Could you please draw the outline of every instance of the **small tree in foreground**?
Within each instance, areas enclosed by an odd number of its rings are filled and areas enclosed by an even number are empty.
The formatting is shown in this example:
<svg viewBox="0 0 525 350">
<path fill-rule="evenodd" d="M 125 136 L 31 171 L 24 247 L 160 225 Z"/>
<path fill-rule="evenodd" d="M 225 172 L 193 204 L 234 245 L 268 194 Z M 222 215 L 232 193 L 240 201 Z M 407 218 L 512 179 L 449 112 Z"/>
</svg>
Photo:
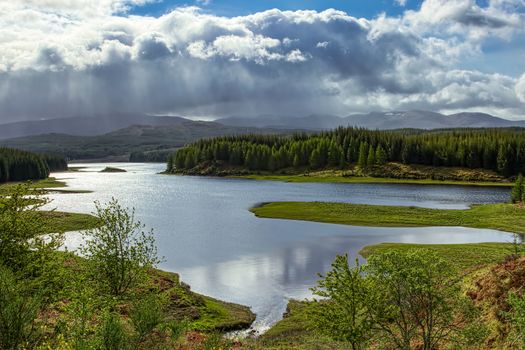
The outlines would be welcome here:
<svg viewBox="0 0 525 350">
<path fill-rule="evenodd" d="M 102 220 L 102 226 L 85 233 L 85 242 L 80 251 L 90 257 L 89 261 L 93 264 L 93 272 L 114 296 L 118 296 L 125 293 L 132 287 L 136 285 L 146 277 L 145 273 L 148 268 L 153 267 L 160 262 L 157 253 L 153 231 L 144 231 L 144 225 L 134 219 L 134 210 L 130 211 L 120 205 L 116 199 L 112 199 L 104 208 L 99 202 L 95 202 L 96 208 L 96 215 Z"/>
<path fill-rule="evenodd" d="M 400 348 L 410 348 L 412 342 L 416 340 L 422 344 L 422 348 L 428 350 L 434 349 L 444 341 L 450 339 L 450 335 L 461 328 L 464 317 L 457 317 L 456 312 L 460 312 L 463 308 L 459 307 L 462 300 L 458 284 L 450 265 L 433 252 L 425 250 L 412 250 L 405 252 L 393 250 L 379 255 L 370 256 L 367 268 L 367 274 L 372 280 L 373 287 L 376 294 L 371 304 L 373 316 L 379 328 Z"/>
<path fill-rule="evenodd" d="M 320 275 L 321 279 L 316 287 L 312 289 L 313 293 L 325 299 L 314 301 L 312 317 L 315 327 L 323 333 L 336 340 L 349 342 L 353 350 L 361 349 L 371 336 L 372 325 L 368 302 L 370 292 L 367 279 L 362 274 L 362 267 L 356 262 L 356 267 L 350 267 L 348 263 L 348 255 L 337 256 L 332 265 L 332 269 L 324 276 Z"/>
<path fill-rule="evenodd" d="M 470 311 L 471 303 L 461 294 L 457 280 L 453 270 L 442 258 L 427 250 L 411 250 L 407 251 L 393 251 L 371 256 L 365 266 L 349 267 L 347 256 L 338 256 L 332 266 L 332 270 L 318 282 L 318 287 L 313 290 L 316 295 L 326 298 L 313 304 L 314 316 L 312 321 L 316 329 L 336 340 L 349 342 L 353 349 L 361 349 L 368 341 L 384 344 L 387 348 L 406 349 L 414 348 L 415 344 L 426 350 L 436 349 L 446 342 L 452 342 L 462 337 L 462 331 L 475 315 Z"/>
</svg>

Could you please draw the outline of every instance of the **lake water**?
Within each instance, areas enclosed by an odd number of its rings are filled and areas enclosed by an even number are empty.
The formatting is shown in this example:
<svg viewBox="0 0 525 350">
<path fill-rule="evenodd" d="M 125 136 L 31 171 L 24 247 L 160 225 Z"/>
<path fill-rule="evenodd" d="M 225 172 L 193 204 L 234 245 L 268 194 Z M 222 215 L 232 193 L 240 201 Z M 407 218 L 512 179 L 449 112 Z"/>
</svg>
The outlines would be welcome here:
<svg viewBox="0 0 525 350">
<path fill-rule="evenodd" d="M 263 330 L 282 317 L 288 298 L 310 297 L 309 288 L 315 284 L 318 273 L 327 271 L 336 254 L 348 253 L 354 258 L 362 247 L 381 242 L 448 243 L 511 241 L 511 234 L 493 230 L 473 229 L 457 227 L 397 228 L 358 227 L 296 221 L 256 218 L 248 209 L 261 202 L 278 201 L 323 201 L 415 206 L 432 208 L 465 209 L 471 204 L 508 201 L 509 189 L 450 186 L 367 184 L 291 183 L 263 181 L 158 175 L 166 166 L 162 164 L 120 164 L 83 164 L 86 168 L 79 172 L 53 174 L 56 178 L 65 180 L 71 189 L 90 190 L 94 193 L 51 195 L 53 207 L 59 210 L 89 213 L 94 210 L 93 201 L 107 202 L 112 197 L 119 199 L 123 205 L 136 208 L 136 217 L 149 227 L 154 229 L 160 254 L 166 258 L 161 268 L 180 273 L 182 279 L 196 291 L 220 299 L 251 306 L 258 318 L 254 326 L 257 330 Z M 126 169 L 127 173 L 101 173 L 97 172 L 108 165 Z M 71 235 L 67 244 L 71 247 L 78 245 L 78 235 Z"/>
</svg>

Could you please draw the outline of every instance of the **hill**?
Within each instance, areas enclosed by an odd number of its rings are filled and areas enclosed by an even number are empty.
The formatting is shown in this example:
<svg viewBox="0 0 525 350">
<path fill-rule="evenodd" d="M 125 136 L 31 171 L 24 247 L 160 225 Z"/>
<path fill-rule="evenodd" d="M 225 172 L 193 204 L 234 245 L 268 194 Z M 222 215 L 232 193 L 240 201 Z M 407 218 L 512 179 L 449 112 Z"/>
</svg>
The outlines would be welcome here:
<svg viewBox="0 0 525 350">
<path fill-rule="evenodd" d="M 180 118 L 177 122 L 171 125 L 154 126 L 148 125 L 134 125 L 98 136 L 80 136 L 58 133 L 52 133 L 1 140 L 0 145 L 37 152 L 62 154 L 71 160 L 91 160 L 108 158 L 125 161 L 129 160 L 130 154 L 134 154 L 134 160 L 165 160 L 168 152 L 202 138 L 230 135 L 273 133 L 284 133 L 288 131 L 282 129 L 278 130 L 227 126 L 213 122 L 192 121 Z"/>
<path fill-rule="evenodd" d="M 164 116 L 153 116 L 138 114 L 117 114 L 101 115 L 90 117 L 83 116 L 67 118 L 44 119 L 33 121 L 26 121 L 3 124 L 0 125 L 0 139 L 14 138 L 34 135 L 49 134 L 53 133 L 77 136 L 94 136 L 107 133 L 134 125 L 169 126 L 177 126 L 189 120 L 180 117 Z"/>
<path fill-rule="evenodd" d="M 525 121 L 513 121 L 500 118 L 484 113 L 470 113 L 466 112 L 449 115 L 445 115 L 434 112 L 413 110 L 415 111 L 374 112 L 363 114 L 355 114 L 344 117 L 339 117 L 331 115 L 313 115 L 305 117 L 277 116 L 264 115 L 256 117 L 230 117 L 216 120 L 223 124 L 233 126 L 250 126 L 280 128 L 299 128 L 314 130 L 332 129 L 341 126 L 351 126 L 382 130 L 408 128 L 424 129 L 469 128 L 478 128 L 525 127 Z"/>
</svg>

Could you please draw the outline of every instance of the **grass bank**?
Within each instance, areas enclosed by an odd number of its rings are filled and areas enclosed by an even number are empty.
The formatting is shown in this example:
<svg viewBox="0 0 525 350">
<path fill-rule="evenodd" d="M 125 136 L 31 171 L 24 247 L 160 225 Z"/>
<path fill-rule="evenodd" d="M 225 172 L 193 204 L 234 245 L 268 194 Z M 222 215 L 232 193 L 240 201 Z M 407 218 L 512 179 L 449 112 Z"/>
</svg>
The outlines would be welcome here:
<svg viewBox="0 0 525 350">
<path fill-rule="evenodd" d="M 239 178 L 256 180 L 275 181 L 280 181 L 294 183 L 342 183 L 389 184 L 405 184 L 428 185 L 445 185 L 468 186 L 497 187 L 512 187 L 511 183 L 502 182 L 466 181 L 444 180 L 422 179 L 412 179 L 392 178 L 384 177 L 384 178 L 365 176 L 342 176 L 325 172 L 323 173 L 289 175 L 271 175 L 257 174 L 241 176 L 230 176 L 233 178 Z"/>
<path fill-rule="evenodd" d="M 343 183 L 383 183 L 406 184 L 435 185 L 487 186 L 506 187 L 513 186 L 510 180 L 490 170 L 482 169 L 474 169 L 455 167 L 436 167 L 421 165 L 410 165 L 393 162 L 380 166 L 375 166 L 365 169 L 359 167 L 353 164 L 343 169 L 339 168 L 331 168 L 319 170 L 312 170 L 304 167 L 298 168 L 284 168 L 276 172 L 264 171 L 252 171 L 246 168 L 227 165 L 220 162 L 209 164 L 202 164 L 190 170 L 181 170 L 182 174 L 190 175 L 215 176 L 261 180 L 293 182 L 320 182 Z"/>
<path fill-rule="evenodd" d="M 94 228 L 100 225 L 100 220 L 95 216 L 88 214 L 74 213 L 54 211 L 43 211 L 38 213 L 43 216 L 45 224 L 44 226 L 43 233 L 48 233 L 63 232 L 85 230 Z"/>
<path fill-rule="evenodd" d="M 274 202 L 250 209 L 256 216 L 266 218 L 286 219 L 361 226 L 390 227 L 458 226 L 476 228 L 493 229 L 516 233 L 525 234 L 525 208 L 511 204 L 498 204 L 476 205 L 467 210 L 456 210 L 432 209 L 413 207 L 371 205 L 340 203 L 308 202 Z"/>
<path fill-rule="evenodd" d="M 503 261 L 506 257 L 514 253 L 514 245 L 510 243 L 486 243 L 464 244 L 416 244 L 394 243 L 382 243 L 365 247 L 360 251 L 360 255 L 366 258 L 375 254 L 381 254 L 393 249 L 403 251 L 414 249 L 427 249 L 436 253 L 444 259 L 452 264 L 460 270 L 465 270 L 470 269 L 484 265 L 496 263 Z"/>
<path fill-rule="evenodd" d="M 68 189 L 66 184 L 64 181 L 60 181 L 53 177 L 49 177 L 49 178 L 41 180 L 35 181 L 29 181 L 24 183 L 29 183 L 31 188 L 39 190 L 44 190 L 49 193 L 66 193 L 64 194 L 73 193 L 90 193 L 93 191 L 81 190 L 76 190 Z M 0 196 L 5 194 L 9 192 L 12 188 L 22 183 L 23 182 L 10 182 L 6 183 L 0 184 Z"/>
</svg>

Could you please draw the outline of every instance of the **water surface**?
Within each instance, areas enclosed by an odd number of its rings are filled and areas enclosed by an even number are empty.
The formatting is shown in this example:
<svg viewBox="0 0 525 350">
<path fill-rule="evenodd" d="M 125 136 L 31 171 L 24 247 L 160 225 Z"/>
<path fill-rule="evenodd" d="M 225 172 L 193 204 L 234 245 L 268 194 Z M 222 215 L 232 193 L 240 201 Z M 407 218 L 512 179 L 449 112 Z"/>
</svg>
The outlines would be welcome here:
<svg viewBox="0 0 525 350">
<path fill-rule="evenodd" d="M 144 224 L 154 229 L 160 254 L 166 258 L 161 268 L 180 273 L 183 280 L 192 286 L 193 290 L 216 298 L 251 306 L 258 316 L 255 327 L 262 330 L 280 318 L 289 298 L 302 298 L 310 296 L 308 288 L 315 284 L 317 273 L 327 271 L 336 254 L 348 253 L 354 258 L 363 246 L 382 242 L 453 243 L 511 241 L 510 235 L 499 231 L 456 227 L 400 228 L 383 228 L 361 227 L 294 221 L 257 218 L 247 210 L 260 202 L 279 201 L 323 201 L 414 206 L 462 210 L 473 204 L 504 202 L 508 200 L 509 190 L 504 188 L 449 186 L 380 184 L 286 183 L 281 182 L 159 175 L 166 165 L 160 164 L 119 164 L 85 164 L 85 171 L 53 174 L 57 178 L 65 180 L 70 188 L 95 191 L 93 193 L 52 195 L 52 206 L 60 210 L 89 213 L 94 210 L 93 200 L 105 202 L 114 197 L 120 200 L 124 205 L 136 208 L 136 215 Z M 106 165 L 127 169 L 127 173 L 99 173 Z M 76 237 L 72 236 L 68 243 L 72 248 L 77 244 Z"/>
</svg>

